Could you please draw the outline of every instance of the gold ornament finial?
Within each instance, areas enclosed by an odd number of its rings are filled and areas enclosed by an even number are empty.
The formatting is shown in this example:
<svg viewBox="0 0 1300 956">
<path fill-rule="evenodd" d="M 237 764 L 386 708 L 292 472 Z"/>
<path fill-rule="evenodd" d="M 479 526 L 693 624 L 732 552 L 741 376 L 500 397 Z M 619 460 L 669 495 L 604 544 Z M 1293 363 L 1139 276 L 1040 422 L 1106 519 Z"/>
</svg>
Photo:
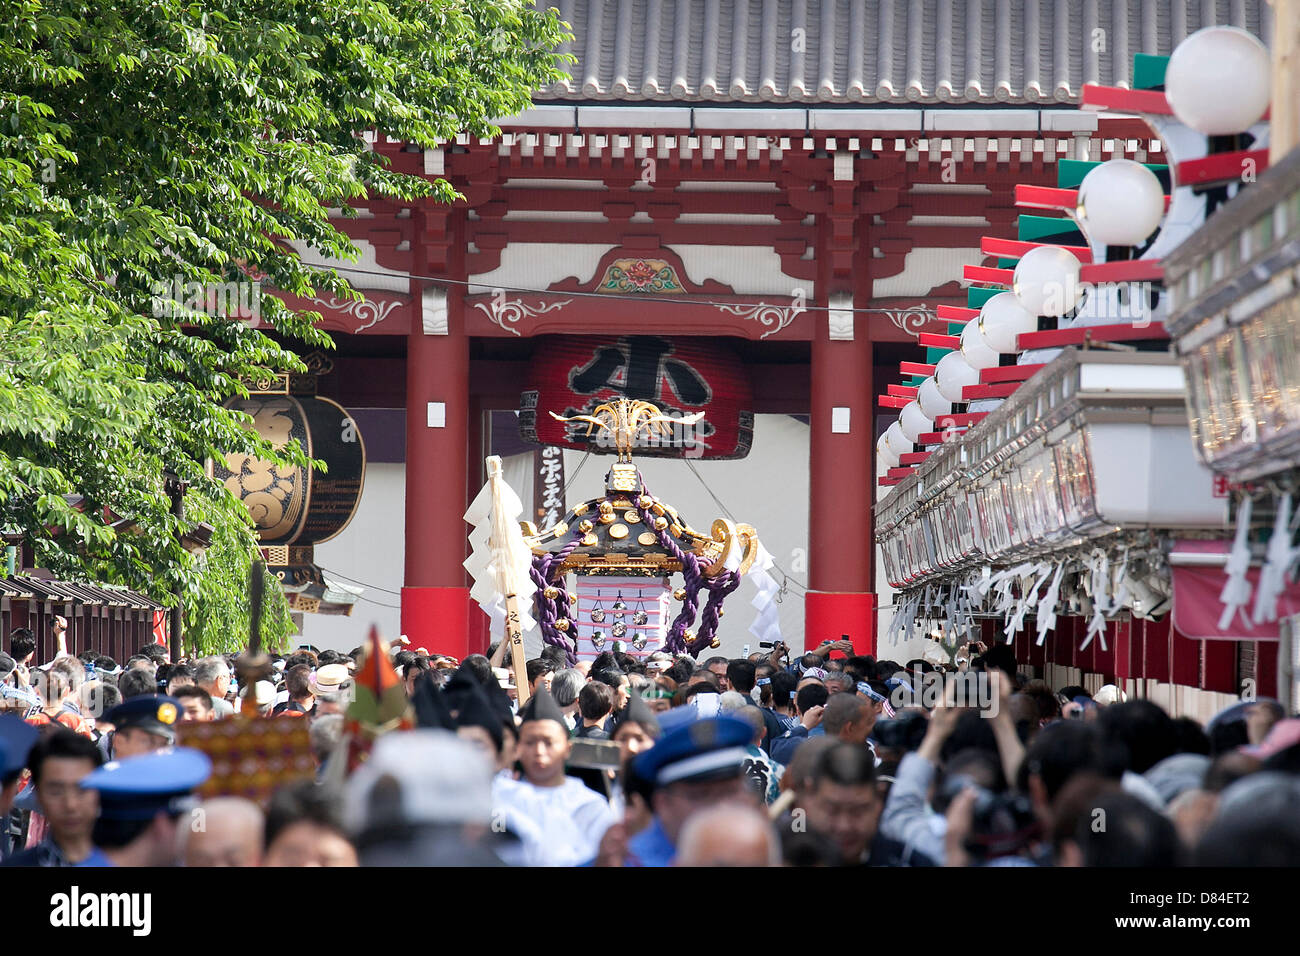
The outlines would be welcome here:
<svg viewBox="0 0 1300 956">
<path fill-rule="evenodd" d="M 560 416 L 550 411 L 551 418 L 564 423 L 577 422 L 587 424 L 586 437 L 590 437 L 594 429 L 609 433 L 613 439 L 619 462 L 631 462 L 632 450 L 637 434 L 643 431 L 659 436 L 670 434 L 673 426 L 694 424 L 704 417 L 703 411 L 677 418 L 664 415 L 657 406 L 647 402 L 629 400 L 624 398 L 611 403 L 604 403 L 596 407 L 591 415 Z"/>
</svg>

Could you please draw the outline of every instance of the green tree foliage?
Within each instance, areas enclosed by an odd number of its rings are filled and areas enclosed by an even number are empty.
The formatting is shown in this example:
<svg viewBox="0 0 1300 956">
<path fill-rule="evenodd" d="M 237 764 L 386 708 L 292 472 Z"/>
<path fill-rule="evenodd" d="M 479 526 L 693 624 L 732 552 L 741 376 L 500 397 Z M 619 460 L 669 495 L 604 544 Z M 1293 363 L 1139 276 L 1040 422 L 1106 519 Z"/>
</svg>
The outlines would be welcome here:
<svg viewBox="0 0 1300 956">
<path fill-rule="evenodd" d="M 377 195 L 413 202 L 455 199 L 449 183 L 396 174 L 365 143 L 366 130 L 431 148 L 461 133 L 491 135 L 491 120 L 528 107 L 531 91 L 559 76 L 561 59 L 553 51 L 566 30 L 556 13 L 516 0 L 0 0 L 0 525 L 24 528 L 40 563 L 63 575 L 123 583 L 160 599 L 184 592 L 188 627 L 204 650 L 235 645 L 246 633 L 245 585 L 256 542 L 245 509 L 204 472 L 204 462 L 237 451 L 304 463 L 296 444 L 278 455 L 246 429 L 251 420 L 222 406 L 249 382 L 303 367 L 291 347 L 330 347 L 314 313 L 293 313 L 269 293 L 261 296 L 261 326 L 171 305 L 168 286 L 197 283 L 205 289 L 258 276 L 262 285 L 306 296 L 357 297 L 335 273 L 301 264 L 287 243 L 298 240 L 328 256 L 356 259 L 356 249 L 328 220 L 326 211 Z M 208 555 L 199 559 L 181 549 L 162 481 L 169 470 L 188 483 L 187 522 L 206 520 L 217 529 Z M 282 599 L 266 615 L 269 638 L 288 628 Z M 103 520 L 104 511 L 132 519 L 131 529 L 115 533 Z"/>
</svg>

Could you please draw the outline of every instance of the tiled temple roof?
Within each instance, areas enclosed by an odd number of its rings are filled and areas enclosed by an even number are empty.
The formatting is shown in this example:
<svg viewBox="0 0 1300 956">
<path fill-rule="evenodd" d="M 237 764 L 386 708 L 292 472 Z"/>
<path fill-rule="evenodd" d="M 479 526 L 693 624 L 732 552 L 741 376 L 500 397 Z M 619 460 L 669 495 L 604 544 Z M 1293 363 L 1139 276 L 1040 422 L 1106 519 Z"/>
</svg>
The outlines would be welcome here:
<svg viewBox="0 0 1300 956">
<path fill-rule="evenodd" d="M 1077 103 L 1083 83 L 1129 86 L 1134 53 L 1167 54 L 1186 36 L 1207 25 L 1239 25 L 1270 43 L 1273 17 L 1265 0 L 874 0 L 533 0 L 540 6 L 555 6 L 573 29 L 575 39 L 561 48 L 577 57 L 570 79 L 537 92 L 535 102 L 580 101 L 751 104 L 936 104 L 975 105 Z"/>
</svg>

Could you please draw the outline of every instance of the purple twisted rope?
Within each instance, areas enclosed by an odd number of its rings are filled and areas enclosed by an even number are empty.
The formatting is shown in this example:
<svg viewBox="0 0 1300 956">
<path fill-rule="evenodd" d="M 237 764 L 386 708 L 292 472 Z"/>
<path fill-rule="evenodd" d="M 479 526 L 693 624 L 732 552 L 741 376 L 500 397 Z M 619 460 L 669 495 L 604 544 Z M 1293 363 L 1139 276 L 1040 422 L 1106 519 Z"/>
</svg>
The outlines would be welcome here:
<svg viewBox="0 0 1300 956">
<path fill-rule="evenodd" d="M 541 556 L 534 556 L 529 572 L 536 588 L 535 600 L 538 612 L 537 619 L 542 632 L 544 642 L 565 649 L 566 657 L 573 658 L 573 652 L 565 635 L 561 634 L 555 626 L 559 616 L 555 600 L 545 596 L 545 590 L 548 586 L 545 576 L 539 566 Z"/>
<path fill-rule="evenodd" d="M 690 650 L 685 643 L 685 633 L 694 623 L 697 617 L 699 602 L 699 591 L 708 584 L 701 571 L 698 557 L 691 552 L 681 552 L 683 569 L 684 597 L 682 609 L 675 618 L 671 627 L 669 643 L 671 652 L 677 654 Z"/>
<path fill-rule="evenodd" d="M 648 528 L 653 530 L 660 544 L 682 565 L 685 595 L 681 612 L 675 618 L 665 642 L 665 649 L 674 654 L 686 652 L 697 658 L 704 649 L 710 646 L 719 623 L 721 603 L 740 583 L 739 575 L 728 571 L 710 580 L 703 573 L 703 564 L 698 555 L 680 548 L 670 535 L 667 526 L 663 530 L 655 528 L 656 515 L 648 508 L 643 508 L 638 501 L 636 506 Z M 700 629 L 688 648 L 685 641 L 685 631 L 695 622 L 699 607 L 699 591 L 706 588 L 709 592 Z M 649 494 L 642 482 L 641 494 Z"/>
<path fill-rule="evenodd" d="M 682 609 L 674 619 L 665 640 L 664 649 L 675 655 L 687 651 L 683 632 L 695 621 L 698 605 L 698 592 L 705 582 L 700 571 L 698 557 L 692 553 L 683 551 L 670 536 L 667 528 L 659 529 L 654 526 L 657 516 L 649 507 L 643 507 L 638 500 L 634 503 L 648 530 L 655 534 L 660 545 L 682 565 L 685 595 Z M 648 493 L 643 483 L 638 498 Z"/>
<path fill-rule="evenodd" d="M 576 535 L 558 551 L 533 556 L 530 572 L 530 576 L 537 588 L 536 598 L 539 611 L 538 618 L 544 642 L 564 649 L 570 667 L 577 664 L 576 639 L 559 630 L 556 624 L 559 619 L 570 619 L 568 594 L 562 577 L 556 584 L 549 581 L 552 574 L 580 543 L 580 536 Z M 548 587 L 555 587 L 560 592 L 555 599 L 548 598 L 545 592 Z"/>
<path fill-rule="evenodd" d="M 710 646 L 720 622 L 722 601 L 739 586 L 741 578 L 736 572 L 727 571 L 707 583 L 710 593 L 701 617 L 701 624 L 696 640 L 692 642 L 690 653 L 696 657 L 706 648 Z"/>
</svg>

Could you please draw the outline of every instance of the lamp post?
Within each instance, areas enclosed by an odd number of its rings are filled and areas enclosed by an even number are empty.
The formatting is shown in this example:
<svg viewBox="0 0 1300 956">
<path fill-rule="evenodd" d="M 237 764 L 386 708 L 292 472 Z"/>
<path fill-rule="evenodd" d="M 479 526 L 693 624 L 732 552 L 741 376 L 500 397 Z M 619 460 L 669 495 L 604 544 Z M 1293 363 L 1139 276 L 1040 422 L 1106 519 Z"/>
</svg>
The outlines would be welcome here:
<svg viewBox="0 0 1300 956">
<path fill-rule="evenodd" d="M 0 541 L 3 541 L 5 548 L 5 570 L 6 577 L 14 577 L 17 570 L 17 563 L 18 549 L 23 539 L 23 534 L 21 530 L 7 525 L 0 533 Z"/>
<path fill-rule="evenodd" d="M 176 602 L 171 611 L 168 644 L 171 657 L 179 656 L 182 645 L 182 588 L 178 585 L 175 592 Z M 184 519 L 184 496 L 188 485 L 174 474 L 169 472 L 164 475 L 164 489 L 171 499 L 171 514 L 181 523 Z"/>
</svg>

